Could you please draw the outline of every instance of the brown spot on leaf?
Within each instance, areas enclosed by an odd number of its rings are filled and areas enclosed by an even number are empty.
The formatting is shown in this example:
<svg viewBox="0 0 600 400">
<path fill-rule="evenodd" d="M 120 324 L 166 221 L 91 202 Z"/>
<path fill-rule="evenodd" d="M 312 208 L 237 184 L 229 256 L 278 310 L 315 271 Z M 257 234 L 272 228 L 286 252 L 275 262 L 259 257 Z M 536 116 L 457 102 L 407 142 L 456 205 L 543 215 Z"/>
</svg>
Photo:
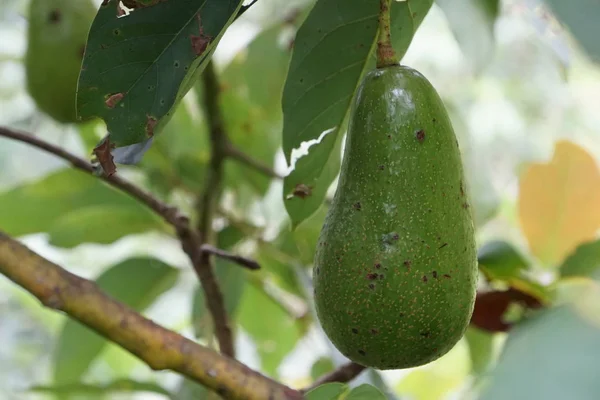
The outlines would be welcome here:
<svg viewBox="0 0 600 400">
<path fill-rule="evenodd" d="M 375 262 L 374 267 L 377 269 L 381 268 L 381 263 L 376 263 Z"/>
<path fill-rule="evenodd" d="M 113 108 L 123 99 L 124 95 L 124 93 L 114 93 L 116 94 L 109 95 L 109 96 L 105 101 L 106 106 L 112 109 Z"/>
<path fill-rule="evenodd" d="M 362 207 L 360 202 L 355 202 L 357 203 L 353 204 L 353 208 L 356 210 L 361 210 Z"/>
<path fill-rule="evenodd" d="M 421 129 L 422 130 L 417 131 L 415 135 L 416 138 L 418 142 L 422 143 L 425 139 L 425 131 Z"/>
<path fill-rule="evenodd" d="M 359 354 L 364 356 L 365 354 L 366 356 L 366 352 L 364 350 L 360 349 L 358 351 Z"/>
<path fill-rule="evenodd" d="M 93 154 L 96 156 L 97 160 L 107 176 L 113 175 L 116 171 L 116 165 L 114 164 L 113 157 L 111 153 L 111 149 L 115 147 L 113 146 L 108 137 L 93 149 Z"/>
<path fill-rule="evenodd" d="M 426 332 L 421 332 L 420 334 L 421 336 L 426 338 L 429 337 L 430 333 L 430 331 L 424 331 Z"/>
<path fill-rule="evenodd" d="M 432 271 L 432 275 L 434 279 L 437 279 L 438 277 L 438 275 L 437 271 Z"/>
<path fill-rule="evenodd" d="M 62 18 L 62 14 L 60 10 L 56 9 L 54 9 L 50 11 L 48 15 L 48 22 L 52 24 L 55 24 L 60 22 Z"/>
<path fill-rule="evenodd" d="M 443 277 L 447 279 L 451 279 L 451 276 L 448 274 L 444 274 Z"/>
<path fill-rule="evenodd" d="M 384 165 L 380 165 L 379 168 L 379 170 L 384 170 L 385 168 L 385 166 Z"/>
<path fill-rule="evenodd" d="M 145 129 L 146 135 L 151 138 L 154 134 L 154 129 L 157 123 L 157 119 L 155 117 L 147 115 L 147 120 Z"/>
<path fill-rule="evenodd" d="M 403 263 L 404 266 L 408 268 L 406 269 L 409 269 L 409 271 L 412 263 L 410 260 L 405 260 Z"/>
<path fill-rule="evenodd" d="M 201 20 L 200 14 L 196 14 L 199 26 L 199 35 L 190 35 L 190 38 L 193 52 L 198 56 L 202 55 L 212 40 L 212 37 L 204 34 L 203 26 Z"/>
<path fill-rule="evenodd" d="M 369 288 L 373 290 L 375 287 L 376 286 L 372 283 L 368 285 Z"/>
<path fill-rule="evenodd" d="M 352 333 L 357 334 L 358 334 L 358 329 L 356 328 L 352 328 Z"/>
<path fill-rule="evenodd" d="M 444 243 L 437 249 L 441 249 L 447 246 L 448 244 L 449 243 Z"/>
<path fill-rule="evenodd" d="M 377 334 L 380 332 L 376 329 L 372 329 L 369 331 L 373 334 Z"/>
<path fill-rule="evenodd" d="M 307 186 L 307 185 L 301 183 L 296 185 L 293 191 L 293 197 L 298 197 L 302 199 L 307 198 L 305 197 L 311 196 L 312 192 L 312 187 Z"/>
<path fill-rule="evenodd" d="M 425 275 L 423 275 L 422 280 L 423 282 L 427 282 L 428 280 L 427 276 Z"/>
<path fill-rule="evenodd" d="M 377 279 L 378 275 L 377 273 L 368 273 L 366 276 L 366 278 L 370 280 L 374 280 Z"/>
</svg>

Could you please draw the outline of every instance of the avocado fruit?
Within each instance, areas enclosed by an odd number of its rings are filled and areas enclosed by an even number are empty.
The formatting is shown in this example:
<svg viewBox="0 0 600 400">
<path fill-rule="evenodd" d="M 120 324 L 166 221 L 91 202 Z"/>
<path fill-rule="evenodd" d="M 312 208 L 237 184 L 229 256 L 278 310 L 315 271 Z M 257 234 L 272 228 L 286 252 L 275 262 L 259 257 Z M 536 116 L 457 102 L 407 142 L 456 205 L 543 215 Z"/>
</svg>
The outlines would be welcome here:
<svg viewBox="0 0 600 400">
<path fill-rule="evenodd" d="M 473 220 L 466 188 L 459 145 L 446 109 L 435 88 L 421 73 L 407 66 L 396 64 L 368 71 L 361 82 L 352 104 L 341 170 L 335 195 L 324 222 L 317 244 L 313 268 L 314 297 L 317 316 L 325 333 L 341 353 L 358 364 L 382 370 L 411 368 L 432 362 L 448 352 L 463 336 L 473 312 L 478 274 Z"/>
<path fill-rule="evenodd" d="M 26 83 L 28 92 L 39 109 L 55 120 L 61 123 L 73 123 L 78 122 L 76 111 L 76 96 L 78 80 L 89 30 L 97 11 L 95 5 L 89 0 L 31 0 L 29 7 L 29 16 L 25 62 Z"/>
</svg>

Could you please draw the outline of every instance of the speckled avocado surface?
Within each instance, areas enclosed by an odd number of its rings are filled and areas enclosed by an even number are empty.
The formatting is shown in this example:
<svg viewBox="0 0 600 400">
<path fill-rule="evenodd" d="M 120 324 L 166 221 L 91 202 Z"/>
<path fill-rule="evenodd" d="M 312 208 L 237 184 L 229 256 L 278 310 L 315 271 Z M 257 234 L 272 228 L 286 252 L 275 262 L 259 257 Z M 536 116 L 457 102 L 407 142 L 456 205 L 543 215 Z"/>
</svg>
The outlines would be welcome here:
<svg viewBox="0 0 600 400">
<path fill-rule="evenodd" d="M 461 338 L 470 320 L 475 300 L 477 275 L 476 249 L 473 221 L 466 189 L 459 146 L 445 107 L 436 90 L 424 76 L 410 67 L 397 65 L 369 71 L 362 81 L 353 103 L 338 187 L 318 241 L 313 272 L 316 310 L 323 329 L 340 352 L 357 363 L 382 370 L 408 368 L 426 364 L 446 354 Z"/>
</svg>

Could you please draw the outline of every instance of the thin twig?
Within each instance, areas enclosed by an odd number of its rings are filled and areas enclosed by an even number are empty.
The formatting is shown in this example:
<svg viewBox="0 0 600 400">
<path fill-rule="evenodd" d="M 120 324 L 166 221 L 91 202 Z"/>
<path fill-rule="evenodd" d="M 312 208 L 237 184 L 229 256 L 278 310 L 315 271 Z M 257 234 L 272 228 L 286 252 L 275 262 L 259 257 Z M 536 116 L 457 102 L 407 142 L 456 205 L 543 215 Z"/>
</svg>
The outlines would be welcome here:
<svg viewBox="0 0 600 400">
<path fill-rule="evenodd" d="M 218 201 L 220 197 L 223 177 L 223 164 L 226 157 L 225 151 L 227 140 L 224 130 L 224 125 L 219 105 L 220 91 L 216 73 L 212 60 L 206 67 L 202 75 L 202 82 L 204 86 L 204 96 L 203 100 L 209 125 L 211 149 L 211 159 L 206 173 L 203 190 L 198 199 L 197 209 L 199 218 L 197 228 L 201 242 L 198 248 L 199 256 L 195 265 L 197 271 L 200 276 L 206 302 L 213 317 L 215 332 L 221 353 L 235 358 L 235 352 L 233 336 L 225 306 L 222 292 L 214 275 L 210 258 L 210 253 L 201 251 L 201 246 L 212 242 L 214 233 L 212 224 Z"/>
<path fill-rule="evenodd" d="M 229 335 L 220 332 L 228 332 L 223 328 L 224 308 L 221 292 L 211 268 L 203 268 L 209 262 L 205 259 L 209 256 L 200 249 L 203 243 L 202 236 L 196 231 L 190 227 L 189 219 L 180 212 L 178 208 L 170 206 L 164 203 L 150 193 L 116 175 L 108 176 L 104 174 L 97 175 L 94 166 L 87 161 L 60 148 L 28 134 L 0 126 L 0 136 L 9 138 L 26 143 L 55 155 L 67 161 L 75 168 L 96 176 L 114 187 L 131 196 L 147 206 L 159 215 L 166 221 L 175 227 L 183 249 L 188 256 L 201 282 L 204 292 L 207 297 L 207 303 L 217 329 L 217 336 L 220 343 L 224 343 L 224 348 L 232 354 L 232 345 L 228 346 L 227 343 L 232 343 L 230 330 L 225 321 Z"/>
<path fill-rule="evenodd" d="M 338 368 L 330 373 L 323 376 L 318 379 L 310 386 L 300 391 L 305 393 L 323 384 L 333 382 L 341 382 L 345 383 L 350 381 L 357 377 L 366 367 L 353 362 L 348 363 L 343 365 Z"/>
<path fill-rule="evenodd" d="M 126 305 L 110 297 L 93 282 L 75 275 L 47 260 L 12 238 L 0 231 L 0 273 L 28 291 L 40 300 L 45 306 L 65 313 L 136 356 L 154 370 L 172 370 L 194 380 L 219 394 L 226 399 L 240 399 L 260 400 L 265 399 L 290 400 L 304 398 L 300 393 L 270 379 L 232 359 L 218 354 L 212 350 L 163 327 L 142 316 Z"/>
<path fill-rule="evenodd" d="M 254 159 L 231 144 L 227 144 L 226 151 L 227 156 L 248 166 L 267 176 L 278 179 L 282 179 L 284 178 L 267 165 L 258 160 Z"/>
<path fill-rule="evenodd" d="M 147 206 L 163 218 L 171 225 L 185 229 L 188 225 L 187 218 L 182 215 L 177 208 L 168 205 L 136 185 L 123 179 L 117 175 L 107 176 L 104 174 L 97 176 L 101 179 L 131 196 Z M 74 167 L 90 174 L 95 174 L 95 169 L 92 164 L 82 158 L 70 153 L 59 147 L 46 142 L 29 134 L 0 126 L 0 136 L 9 138 L 32 145 L 57 156 L 67 161 Z"/>
<path fill-rule="evenodd" d="M 202 251 L 233 262 L 238 264 L 241 266 L 251 270 L 258 270 L 261 268 L 258 262 L 254 260 L 220 249 L 208 244 L 203 244 L 201 247 L 201 251 Z"/>
</svg>

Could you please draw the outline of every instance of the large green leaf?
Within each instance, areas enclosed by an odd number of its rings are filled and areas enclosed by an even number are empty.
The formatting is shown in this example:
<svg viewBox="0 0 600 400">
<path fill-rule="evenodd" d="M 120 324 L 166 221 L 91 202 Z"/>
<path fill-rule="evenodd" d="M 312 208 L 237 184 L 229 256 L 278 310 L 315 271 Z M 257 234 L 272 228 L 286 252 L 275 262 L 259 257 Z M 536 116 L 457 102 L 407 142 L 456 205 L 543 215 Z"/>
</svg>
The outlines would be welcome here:
<svg viewBox="0 0 600 400">
<path fill-rule="evenodd" d="M 292 317 L 262 288 L 257 287 L 257 285 L 247 285 L 239 312 L 238 320 L 244 330 L 251 336 L 257 347 L 261 360 L 262 369 L 271 376 L 276 377 L 278 368 L 281 362 L 295 346 L 300 337 L 300 328 Z"/>
<path fill-rule="evenodd" d="M 83 242 L 98 243 L 110 243 L 126 235 L 143 232 L 153 229 L 165 229 L 165 223 L 150 210 L 129 196 L 118 191 L 99 180 L 72 169 L 66 169 L 51 174 L 38 181 L 21 186 L 0 194 L 0 226 L 8 233 L 15 236 L 47 231 L 50 235 L 50 244 L 71 247 Z"/>
<path fill-rule="evenodd" d="M 577 247 L 575 251 L 567 257 L 560 268 L 561 277 L 580 276 L 589 276 L 596 272 L 600 266 L 600 240 L 596 241 L 585 243 Z"/>
<path fill-rule="evenodd" d="M 101 6 L 91 27 L 79 81 L 77 100 L 78 115 L 83 118 L 100 117 L 106 122 L 111 142 L 118 147 L 139 143 L 158 133 L 169 119 L 178 103 L 188 91 L 205 66 L 225 30 L 233 20 L 242 3 L 242 0 L 195 0 L 161 1 L 147 7 L 138 8 L 126 16 L 118 16 L 118 0 L 108 0 Z"/>
<path fill-rule="evenodd" d="M 282 122 L 281 99 L 291 53 L 288 45 L 281 41 L 281 34 L 285 25 L 278 24 L 260 33 L 249 45 L 236 56 L 223 72 L 221 79 L 221 107 L 228 136 L 234 146 L 241 150 L 247 155 L 269 167 L 273 167 L 276 152 L 280 146 Z M 256 191 L 258 195 L 264 195 L 272 178 L 237 161 L 232 160 L 226 164 L 226 183 L 234 192 L 242 185 L 248 185 Z"/>
<path fill-rule="evenodd" d="M 155 383 L 137 381 L 129 379 L 122 379 L 103 384 L 92 384 L 78 383 L 50 386 L 33 386 L 28 390 L 32 392 L 51 394 L 58 396 L 78 396 L 85 395 L 87 399 L 90 396 L 105 396 L 117 393 L 138 392 L 147 392 L 164 395 L 166 398 L 170 398 L 170 392 L 165 389 L 161 386 Z"/>
<path fill-rule="evenodd" d="M 291 162 L 292 151 L 300 147 L 302 143 L 315 141 L 328 131 L 319 144 L 296 162 L 295 171 L 285 179 L 283 195 L 285 199 L 291 195 L 294 201 L 286 200 L 286 208 L 294 227 L 318 209 L 328 188 L 339 170 L 339 161 L 330 158 L 330 154 L 338 149 L 334 144 L 339 140 L 349 113 L 353 97 L 366 71 L 375 66 L 375 49 L 379 3 L 371 0 L 318 0 L 299 30 L 295 42 L 282 102 L 284 116 L 283 137 L 283 148 L 287 163 Z M 408 48 L 415 32 L 431 6 L 433 0 L 409 0 L 402 2 L 392 2 L 392 40 L 398 56 L 402 57 Z"/>
<path fill-rule="evenodd" d="M 238 307 L 246 286 L 245 275 L 246 271 L 240 266 L 218 258 L 215 263 L 215 274 L 218 281 L 224 298 L 225 308 L 230 318 L 235 319 L 237 315 Z M 201 337 L 205 339 L 212 335 L 213 328 L 211 316 L 207 309 L 204 294 L 201 287 L 199 285 L 194 294 L 192 309 L 192 323 L 196 337 Z"/>
<path fill-rule="evenodd" d="M 447 0 L 436 0 L 436 2 L 444 12 L 447 18 L 452 31 L 465 56 L 469 58 L 476 72 L 480 72 L 489 62 L 493 54 L 494 46 L 494 26 L 499 10 L 499 0 L 466 0 L 461 1 Z"/>
<path fill-rule="evenodd" d="M 596 0 L 573 0 L 569 1 L 559 0 L 546 0 L 560 21 L 566 25 L 585 50 L 596 62 L 600 62 L 600 42 L 598 39 L 600 36 L 600 24 L 597 23 L 600 19 L 600 3 Z"/>
<path fill-rule="evenodd" d="M 557 400 L 569 399 L 586 400 L 596 400 L 600 391 L 600 381 L 597 374 L 600 369 L 600 327 L 596 310 L 596 321 L 588 320 L 578 313 L 569 304 L 544 311 L 534 318 L 519 324 L 512 330 L 497 366 L 491 374 L 490 379 L 480 398 L 482 400 L 529 400 L 534 399 Z"/>
<path fill-rule="evenodd" d="M 178 269 L 172 267 L 156 259 L 150 258 L 131 258 L 113 266 L 98 277 L 96 282 L 101 289 L 114 298 L 138 311 L 142 311 L 154 302 L 156 298 L 174 285 L 179 273 Z M 58 385 L 77 382 L 83 375 L 94 360 L 101 352 L 107 343 L 105 339 L 92 330 L 74 320 L 68 319 L 65 323 L 59 336 L 54 354 L 54 383 Z"/>
</svg>

